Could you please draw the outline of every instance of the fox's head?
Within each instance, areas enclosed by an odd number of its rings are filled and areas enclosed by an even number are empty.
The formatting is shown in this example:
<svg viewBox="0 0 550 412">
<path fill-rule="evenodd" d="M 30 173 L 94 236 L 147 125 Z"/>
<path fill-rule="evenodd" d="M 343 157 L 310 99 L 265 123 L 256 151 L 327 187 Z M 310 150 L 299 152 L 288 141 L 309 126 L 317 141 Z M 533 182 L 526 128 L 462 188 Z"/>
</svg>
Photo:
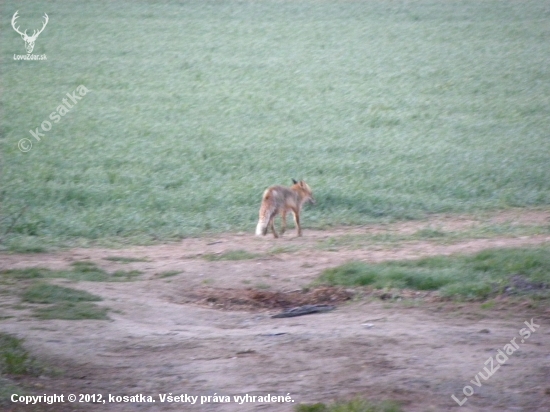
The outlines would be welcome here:
<svg viewBox="0 0 550 412">
<path fill-rule="evenodd" d="M 304 181 L 303 180 L 297 181 L 293 178 L 292 180 L 294 184 L 292 188 L 300 192 L 301 195 L 303 200 L 301 201 L 304 203 L 308 203 L 315 204 L 315 200 L 313 197 L 312 191 L 308 184 Z"/>
</svg>

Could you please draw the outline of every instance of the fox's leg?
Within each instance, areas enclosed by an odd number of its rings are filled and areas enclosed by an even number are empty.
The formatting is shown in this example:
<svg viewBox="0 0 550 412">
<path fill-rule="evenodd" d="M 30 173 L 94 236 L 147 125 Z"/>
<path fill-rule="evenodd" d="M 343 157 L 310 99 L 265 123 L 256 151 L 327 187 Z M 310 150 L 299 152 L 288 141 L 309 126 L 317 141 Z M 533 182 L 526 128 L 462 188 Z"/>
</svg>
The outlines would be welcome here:
<svg viewBox="0 0 550 412">
<path fill-rule="evenodd" d="M 275 215 L 274 215 L 270 218 L 268 226 L 270 227 L 275 238 L 278 238 L 278 235 L 275 229 L 274 221 Z"/>
<path fill-rule="evenodd" d="M 286 227 L 286 216 L 287 212 L 286 210 L 281 213 L 282 224 L 281 231 L 281 236 L 285 233 Z"/>
<path fill-rule="evenodd" d="M 294 219 L 296 227 L 297 232 L 297 236 L 302 236 L 302 232 L 299 219 L 299 211 L 297 210 L 293 210 Z"/>
</svg>

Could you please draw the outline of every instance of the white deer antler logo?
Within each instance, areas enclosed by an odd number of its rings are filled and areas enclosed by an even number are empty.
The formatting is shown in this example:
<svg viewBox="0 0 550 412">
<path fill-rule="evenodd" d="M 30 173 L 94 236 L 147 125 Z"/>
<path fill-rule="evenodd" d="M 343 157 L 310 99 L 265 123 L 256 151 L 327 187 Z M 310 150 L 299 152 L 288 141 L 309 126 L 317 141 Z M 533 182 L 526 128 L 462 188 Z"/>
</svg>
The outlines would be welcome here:
<svg viewBox="0 0 550 412">
<path fill-rule="evenodd" d="M 44 30 L 49 20 L 48 14 L 44 13 L 44 20 L 42 28 L 39 30 L 34 30 L 31 36 L 26 35 L 27 30 L 23 33 L 19 30 L 19 26 L 17 27 L 15 26 L 16 20 L 19 16 L 18 15 L 18 11 L 16 11 L 12 19 L 11 23 L 13 28 L 17 33 L 21 35 L 22 38 L 25 42 L 25 46 L 28 54 L 32 53 L 34 48 L 35 42 L 40 33 Z"/>
</svg>

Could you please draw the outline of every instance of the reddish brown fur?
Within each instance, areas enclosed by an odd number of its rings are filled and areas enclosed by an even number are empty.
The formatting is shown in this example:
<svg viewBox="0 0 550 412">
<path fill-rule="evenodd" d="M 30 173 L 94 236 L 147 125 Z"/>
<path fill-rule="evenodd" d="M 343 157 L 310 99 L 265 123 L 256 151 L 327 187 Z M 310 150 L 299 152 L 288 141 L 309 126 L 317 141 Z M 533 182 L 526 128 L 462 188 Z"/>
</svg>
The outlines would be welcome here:
<svg viewBox="0 0 550 412">
<path fill-rule="evenodd" d="M 277 215 L 281 213 L 282 222 L 281 235 L 286 231 L 286 215 L 289 211 L 293 213 L 297 231 L 297 236 L 302 236 L 302 230 L 300 224 L 300 212 L 304 203 L 309 202 L 314 203 L 312 192 L 309 186 L 303 181 L 297 182 L 293 180 L 295 184 L 289 188 L 282 186 L 274 186 L 270 187 L 264 192 L 259 214 L 259 219 L 256 230 L 256 235 L 266 235 L 270 227 L 275 238 L 279 237 L 274 226 L 274 220 Z"/>
</svg>

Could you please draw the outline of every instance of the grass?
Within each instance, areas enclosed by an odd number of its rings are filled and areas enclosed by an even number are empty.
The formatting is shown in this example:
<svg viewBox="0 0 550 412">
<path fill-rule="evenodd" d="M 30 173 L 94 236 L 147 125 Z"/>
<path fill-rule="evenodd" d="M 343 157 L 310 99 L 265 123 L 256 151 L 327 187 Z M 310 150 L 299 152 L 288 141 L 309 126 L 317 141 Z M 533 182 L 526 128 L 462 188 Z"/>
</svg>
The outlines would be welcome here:
<svg viewBox="0 0 550 412">
<path fill-rule="evenodd" d="M 127 271 L 125 271 L 119 270 L 114 272 L 109 276 L 111 276 L 111 280 L 116 281 L 129 281 L 141 275 L 142 273 L 143 272 L 137 270 Z"/>
<path fill-rule="evenodd" d="M 83 320 L 87 319 L 106 320 L 108 309 L 97 306 L 91 302 L 102 301 L 101 297 L 91 294 L 87 292 L 45 283 L 34 283 L 25 290 L 22 294 L 22 301 L 35 304 L 48 304 L 48 306 L 38 307 L 34 307 L 34 314 L 37 318 L 43 319 Z"/>
<path fill-rule="evenodd" d="M 8 410 L 12 410 L 9 406 L 13 407 L 13 402 L 11 402 L 11 395 L 15 393 L 23 395 L 27 393 L 27 390 L 21 387 L 18 383 L 16 379 L 26 376 L 31 376 L 35 377 L 45 374 L 50 374 L 55 371 L 46 367 L 31 356 L 23 346 L 24 340 L 4 332 L 0 332 L 0 407 L 5 405 L 8 406 Z"/>
<path fill-rule="evenodd" d="M 28 288 L 23 294 L 22 297 L 23 301 L 31 303 L 39 303 L 43 304 L 63 302 L 69 302 L 73 303 L 78 302 L 101 301 L 102 299 L 98 296 L 91 294 L 87 292 L 65 287 L 44 283 L 36 283 Z"/>
<path fill-rule="evenodd" d="M 24 339 L 20 339 L 10 334 L 4 332 L 0 332 L 0 409 L 9 411 L 25 411 L 30 410 L 38 412 L 44 410 L 42 406 L 30 407 L 29 406 L 18 408 L 11 400 L 12 394 L 27 395 L 36 394 L 36 388 L 45 386 L 43 385 L 36 385 L 32 388 L 25 384 L 25 377 L 40 377 L 40 380 L 58 376 L 62 374 L 62 370 L 43 363 L 31 356 L 24 346 Z M 46 408 L 49 411 L 54 409 Z M 7 406 L 3 409 L 2 406 Z"/>
<path fill-rule="evenodd" d="M 108 309 L 89 303 L 80 303 L 64 302 L 54 305 L 35 309 L 34 313 L 37 318 L 46 320 L 51 319 L 74 320 L 106 320 L 110 318 L 107 315 Z"/>
<path fill-rule="evenodd" d="M 19 9 L 21 26 L 33 30 L 47 11 L 51 20 L 36 42 L 34 53 L 48 55 L 44 62 L 17 61 L 7 57 L 3 63 L 0 132 L 2 171 L 0 175 L 0 234 L 4 248 L 14 251 L 44 251 L 51 247 L 70 245 L 147 243 L 228 230 L 253 232 L 263 189 L 272 184 L 289 184 L 291 178 L 304 178 L 312 186 L 318 205 L 306 208 L 302 218 L 305 228 L 422 217 L 431 213 L 459 213 L 513 207 L 547 206 L 550 202 L 550 68 L 549 0 L 498 0 L 476 1 L 420 0 L 398 3 L 379 0 L 358 2 L 282 1 L 278 0 L 206 2 L 197 0 L 183 2 L 108 1 L 51 3 L 8 0 L 2 4 L 7 16 Z M 28 131 L 40 126 L 80 84 L 91 90 L 37 142 Z M 5 18 L 0 23 L 4 36 L 0 45 L 3 55 L 24 54 L 24 43 Z M 16 146 L 23 136 L 32 140 L 34 146 L 29 153 L 21 153 Z"/>
<path fill-rule="evenodd" d="M 40 372 L 40 368 L 34 360 L 29 355 L 23 346 L 23 340 L 6 333 L 0 331 L 0 374 L 19 375 L 35 375 Z"/>
<path fill-rule="evenodd" d="M 31 244 L 40 240 L 29 238 L 24 238 L 22 239 L 18 239 L 14 241 L 9 243 L 9 251 L 16 253 L 44 253 L 48 252 L 48 248 L 42 246 L 38 246 Z"/>
<path fill-rule="evenodd" d="M 129 281 L 140 275 L 140 271 L 116 271 L 112 273 L 108 273 L 96 266 L 93 262 L 86 261 L 72 262 L 70 270 L 59 271 L 36 267 L 21 269 L 13 269 L 0 271 L 0 278 L 6 286 L 7 293 L 21 293 L 22 302 L 41 305 L 32 307 L 34 315 L 40 319 L 59 319 L 70 320 L 97 319 L 101 320 L 108 319 L 107 313 L 108 309 L 96 305 L 91 302 L 102 301 L 101 297 L 82 291 L 66 287 L 45 283 L 46 279 L 63 278 L 75 281 Z"/>
<path fill-rule="evenodd" d="M 52 271 L 49 269 L 37 267 L 30 267 L 32 268 L 18 269 L 10 269 L 1 271 L 0 274 L 7 277 L 20 280 L 35 279 L 43 278 L 50 274 Z"/>
<path fill-rule="evenodd" d="M 323 403 L 309 404 L 303 404 L 295 407 L 295 412 L 402 412 L 401 408 L 396 402 L 386 401 L 379 403 L 374 403 L 359 399 L 355 399 L 357 400 L 337 402 L 327 405 Z"/>
<path fill-rule="evenodd" d="M 289 253 L 294 253 L 300 250 L 296 247 L 286 246 L 277 246 L 272 248 L 268 251 L 268 255 L 273 255 Z"/>
<path fill-rule="evenodd" d="M 509 223 L 497 224 L 485 223 L 481 223 L 473 227 L 448 231 L 436 228 L 427 227 L 420 229 L 413 233 L 400 233 L 389 230 L 387 232 L 358 234 L 348 234 L 340 236 L 335 236 L 317 241 L 315 248 L 322 250 L 357 249 L 365 248 L 366 245 L 388 245 L 406 242 L 425 240 L 432 241 L 442 244 L 450 244 L 468 239 L 491 238 L 502 236 L 530 236 L 550 234 L 550 226 L 546 225 L 518 225 Z"/>
<path fill-rule="evenodd" d="M 178 270 L 174 270 L 172 271 L 166 271 L 156 274 L 157 277 L 162 278 L 172 277 L 182 273 L 184 271 Z"/>
<path fill-rule="evenodd" d="M 136 258 L 120 256 L 110 256 L 103 259 L 110 261 L 126 264 L 126 263 L 141 262 L 147 262 L 150 260 L 143 258 Z"/>
<path fill-rule="evenodd" d="M 323 271 L 318 280 L 319 282 L 334 285 L 356 286 L 371 285 L 376 288 L 405 288 L 421 290 L 438 290 L 444 296 L 466 299 L 484 299 L 499 293 L 526 294 L 541 298 L 550 298 L 550 247 L 535 248 L 497 249 L 488 250 L 472 255 L 439 256 L 415 260 L 386 262 L 375 264 L 353 261 L 340 266 Z"/>
<path fill-rule="evenodd" d="M 202 258 L 208 261 L 234 260 L 244 260 L 253 259 L 259 256 L 259 255 L 249 252 L 245 250 L 232 250 L 218 254 L 214 253 L 210 253 L 202 255 Z"/>
<path fill-rule="evenodd" d="M 78 261 L 71 264 L 71 270 L 53 270 L 45 268 L 35 267 L 20 269 L 12 269 L 0 271 L 0 275 L 10 278 L 19 279 L 36 279 L 63 278 L 75 281 L 95 281 L 99 282 L 110 281 L 128 281 L 133 279 L 142 274 L 142 272 L 134 270 L 132 271 L 117 271 L 109 273 L 98 267 L 93 262 L 83 261 Z"/>
<path fill-rule="evenodd" d="M 11 399 L 11 395 L 15 393 L 19 394 L 24 395 L 26 391 L 24 390 L 13 381 L 10 379 L 3 377 L 0 373 L 0 406 L 5 405 L 12 404 Z"/>
</svg>

